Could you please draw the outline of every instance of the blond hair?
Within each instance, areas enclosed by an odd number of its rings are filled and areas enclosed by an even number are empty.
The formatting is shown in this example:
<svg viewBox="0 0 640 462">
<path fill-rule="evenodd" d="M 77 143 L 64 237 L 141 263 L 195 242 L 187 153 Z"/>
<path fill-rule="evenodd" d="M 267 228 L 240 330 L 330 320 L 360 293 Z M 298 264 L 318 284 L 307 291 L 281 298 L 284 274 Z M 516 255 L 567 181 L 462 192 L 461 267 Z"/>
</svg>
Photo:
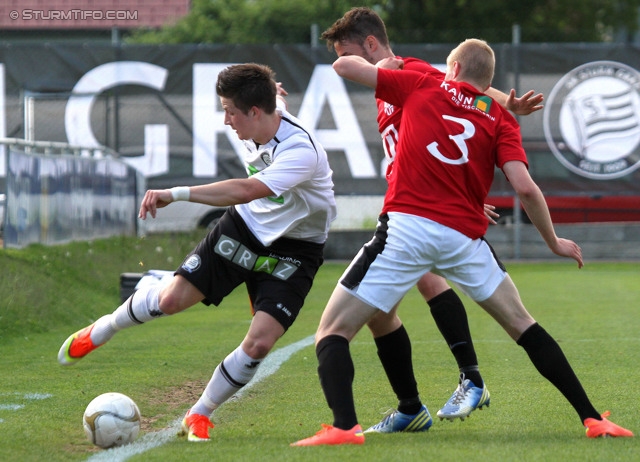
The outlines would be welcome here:
<svg viewBox="0 0 640 462">
<path fill-rule="evenodd" d="M 495 67 L 495 55 L 492 49 L 486 41 L 478 39 L 467 39 L 460 43 L 456 48 L 452 50 L 447 59 L 447 67 L 452 66 L 453 62 L 458 62 L 460 69 L 460 73 L 457 79 L 476 84 L 483 89 L 490 87 L 493 78 Z"/>
</svg>

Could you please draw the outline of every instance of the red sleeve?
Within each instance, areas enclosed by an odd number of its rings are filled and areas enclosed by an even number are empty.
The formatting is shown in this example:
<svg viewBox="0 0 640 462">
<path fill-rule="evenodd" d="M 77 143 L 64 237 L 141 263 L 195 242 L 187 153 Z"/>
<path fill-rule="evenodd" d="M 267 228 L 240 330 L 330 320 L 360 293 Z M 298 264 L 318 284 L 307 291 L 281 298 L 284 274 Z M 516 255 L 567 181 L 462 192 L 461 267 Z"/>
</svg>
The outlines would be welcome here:
<svg viewBox="0 0 640 462">
<path fill-rule="evenodd" d="M 375 97 L 394 105 L 403 106 L 404 102 L 416 87 L 418 83 L 423 76 L 420 72 L 403 70 L 393 70 L 379 68 L 377 76 L 377 84 L 375 93 Z"/>
<path fill-rule="evenodd" d="M 497 137 L 498 142 L 497 151 L 496 166 L 501 169 L 506 162 L 511 161 L 521 161 L 528 167 L 528 163 L 525 152 L 522 146 L 522 140 L 519 126 L 515 118 L 505 109 L 501 108 L 503 116 L 501 121 L 497 126 L 499 133 Z"/>
<path fill-rule="evenodd" d="M 415 58 L 410 57 L 408 58 L 402 58 L 404 62 L 404 70 L 410 70 L 419 72 L 423 74 L 428 74 L 434 76 L 434 77 L 443 79 L 445 74 L 441 71 L 430 64 L 422 60 Z"/>
</svg>

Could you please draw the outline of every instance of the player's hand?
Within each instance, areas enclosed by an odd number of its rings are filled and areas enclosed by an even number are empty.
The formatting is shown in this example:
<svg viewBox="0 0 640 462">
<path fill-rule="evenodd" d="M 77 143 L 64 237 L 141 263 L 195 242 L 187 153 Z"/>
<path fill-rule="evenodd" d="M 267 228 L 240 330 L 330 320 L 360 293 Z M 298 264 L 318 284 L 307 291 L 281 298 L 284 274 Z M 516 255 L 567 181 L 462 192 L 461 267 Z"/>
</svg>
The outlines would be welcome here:
<svg viewBox="0 0 640 462">
<path fill-rule="evenodd" d="M 283 87 L 281 82 L 276 82 L 276 98 L 281 101 L 284 105 L 285 110 L 288 110 L 288 104 L 285 98 L 288 94 L 288 93 Z"/>
<path fill-rule="evenodd" d="M 376 63 L 376 67 L 381 68 L 394 70 L 399 69 L 403 69 L 404 61 L 400 58 L 393 57 L 389 57 L 381 60 Z"/>
<path fill-rule="evenodd" d="M 488 204 L 484 204 L 484 213 L 486 217 L 490 224 L 497 224 L 497 219 L 501 216 L 496 212 L 495 211 L 495 206 Z"/>
<path fill-rule="evenodd" d="M 281 82 L 276 82 L 276 85 L 277 95 L 282 96 L 287 96 L 288 94 L 288 93 L 283 87 Z"/>
<path fill-rule="evenodd" d="M 557 255 L 574 259 L 578 262 L 578 268 L 582 268 L 584 264 L 583 262 L 581 249 L 574 241 L 567 239 L 562 238 L 558 238 L 554 247 L 551 248 L 552 252 Z"/>
<path fill-rule="evenodd" d="M 147 190 L 141 204 L 138 217 L 144 220 L 149 213 L 155 219 L 157 210 L 157 209 L 164 207 L 173 202 L 173 197 L 170 190 L 167 189 L 163 190 Z"/>
<path fill-rule="evenodd" d="M 520 97 L 516 97 L 516 93 L 514 89 L 511 89 L 507 99 L 506 106 L 507 109 L 518 115 L 528 115 L 543 108 L 542 101 L 544 100 L 544 96 L 540 93 L 534 96 L 534 92 L 532 89 Z"/>
</svg>

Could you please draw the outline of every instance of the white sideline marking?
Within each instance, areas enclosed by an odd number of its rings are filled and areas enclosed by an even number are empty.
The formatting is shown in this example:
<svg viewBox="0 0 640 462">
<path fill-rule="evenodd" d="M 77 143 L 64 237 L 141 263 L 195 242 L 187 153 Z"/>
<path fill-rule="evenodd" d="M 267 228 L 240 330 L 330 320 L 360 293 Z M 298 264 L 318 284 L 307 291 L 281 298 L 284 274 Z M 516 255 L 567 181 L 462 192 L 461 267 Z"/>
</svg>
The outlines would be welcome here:
<svg viewBox="0 0 640 462">
<path fill-rule="evenodd" d="M 306 338 L 270 353 L 261 364 L 256 374 L 252 380 L 235 394 L 236 397 L 240 397 L 249 389 L 254 385 L 276 372 L 282 364 L 288 360 L 292 355 L 301 349 L 314 343 L 314 334 Z"/>
<path fill-rule="evenodd" d="M 53 395 L 46 393 L 27 393 L 29 394 L 24 394 L 23 397 L 24 399 L 37 400 L 41 400 L 46 399 L 53 396 Z"/>
<path fill-rule="evenodd" d="M 0 406 L 0 410 L 18 410 L 25 407 L 24 405 L 20 404 L 3 404 L 1 405 Z"/>
<path fill-rule="evenodd" d="M 0 396 L 14 396 L 19 399 L 34 400 L 41 400 L 49 398 L 53 396 L 53 395 L 46 393 L 30 393 L 10 392 L 0 393 Z"/>
<path fill-rule="evenodd" d="M 12 392 L 8 393 L 4 393 L 0 393 L 0 396 L 8 396 L 17 397 L 18 399 L 33 400 L 42 400 L 54 396 L 50 394 L 34 393 L 26 393 Z M 22 404 L 0 404 L 0 411 L 8 410 L 11 411 L 16 411 L 21 409 L 26 406 Z M 6 421 L 0 417 L 0 423 L 4 423 Z"/>
<path fill-rule="evenodd" d="M 147 433 L 132 443 L 127 445 L 102 451 L 88 458 L 86 462 L 122 462 L 135 455 L 143 453 L 149 450 L 162 445 L 175 438 L 181 425 L 182 417 L 180 417 L 171 423 L 170 427 L 156 432 Z M 252 380 L 234 395 L 236 399 L 241 397 L 243 393 L 254 385 L 276 372 L 282 364 L 288 360 L 293 354 L 305 347 L 314 343 L 314 336 L 312 335 L 299 341 L 277 350 L 269 354 L 261 364 L 256 374 Z"/>
</svg>

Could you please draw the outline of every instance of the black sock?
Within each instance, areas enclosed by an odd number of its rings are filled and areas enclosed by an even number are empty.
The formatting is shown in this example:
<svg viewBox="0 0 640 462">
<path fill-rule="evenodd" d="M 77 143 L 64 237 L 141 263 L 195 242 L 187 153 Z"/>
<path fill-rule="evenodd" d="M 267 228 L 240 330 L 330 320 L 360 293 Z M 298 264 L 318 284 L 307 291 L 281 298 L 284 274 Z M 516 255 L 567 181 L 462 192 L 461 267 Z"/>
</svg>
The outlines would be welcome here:
<svg viewBox="0 0 640 462">
<path fill-rule="evenodd" d="M 330 335 L 320 340 L 316 346 L 316 354 L 318 361 L 318 372 L 322 388 L 327 402 L 333 413 L 334 419 L 333 426 L 345 430 L 353 428 L 357 423 L 352 386 L 355 372 L 349 348 L 349 343 L 347 339 L 338 335 Z"/>
<path fill-rule="evenodd" d="M 483 380 L 480 374 L 478 366 L 469 366 L 460 368 L 460 372 L 459 383 L 462 384 L 463 380 L 468 379 L 477 387 L 483 388 Z"/>
<path fill-rule="evenodd" d="M 377 347 L 377 353 L 393 390 L 398 398 L 398 411 L 411 415 L 416 414 L 420 411 L 422 404 L 419 398 L 416 380 L 414 374 L 412 362 L 412 353 L 410 339 L 403 324 L 398 329 L 388 334 L 374 339 Z"/>
<path fill-rule="evenodd" d="M 529 356 L 532 362 L 541 375 L 551 382 L 565 397 L 577 412 L 582 422 L 589 417 L 601 420 L 600 415 L 593 406 L 557 342 L 537 323 L 527 329 L 517 340 L 517 344 L 523 347 Z"/>
<path fill-rule="evenodd" d="M 484 383 L 478 367 L 478 363 L 469 328 L 467 316 L 463 303 L 453 289 L 449 289 L 428 301 L 432 315 L 437 326 L 448 345 L 456 360 L 460 372 L 478 387 L 482 387 Z"/>
</svg>

